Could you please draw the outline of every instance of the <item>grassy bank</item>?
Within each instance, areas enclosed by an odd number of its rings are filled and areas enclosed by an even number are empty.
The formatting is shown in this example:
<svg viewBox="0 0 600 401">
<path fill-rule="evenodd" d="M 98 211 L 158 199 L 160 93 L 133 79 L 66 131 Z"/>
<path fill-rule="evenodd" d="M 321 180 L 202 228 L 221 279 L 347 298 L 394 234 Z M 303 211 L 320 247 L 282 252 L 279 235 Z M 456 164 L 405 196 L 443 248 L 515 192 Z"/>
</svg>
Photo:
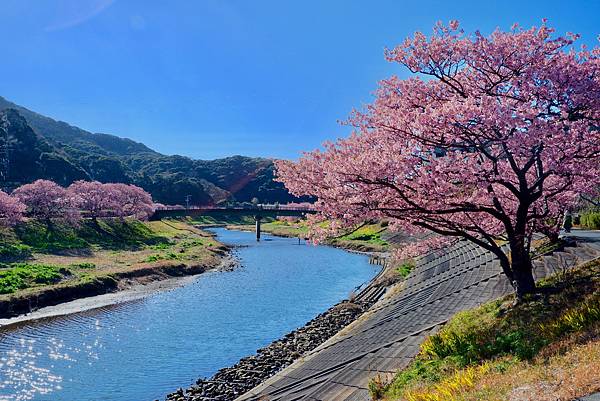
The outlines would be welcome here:
<svg viewBox="0 0 600 401">
<path fill-rule="evenodd" d="M 375 223 L 362 226 L 352 233 L 328 240 L 330 244 L 339 247 L 361 251 L 383 252 L 389 249 L 389 243 L 382 238 L 382 234 L 386 231 L 387 225 L 383 223 Z"/>
<path fill-rule="evenodd" d="M 0 315 L 20 313 L 24 303 L 30 305 L 33 298 L 36 307 L 42 307 L 37 300 L 41 297 L 47 300 L 42 303 L 55 304 L 63 296 L 66 300 L 121 289 L 133 283 L 197 273 L 217 265 L 226 248 L 215 240 L 211 235 L 183 222 L 175 221 L 142 222 L 134 220 L 85 221 L 75 228 L 59 225 L 49 228 L 42 224 L 32 221 L 15 228 L 3 230 L 0 245 L 2 252 L 0 268 Z"/>
<path fill-rule="evenodd" d="M 539 285 L 553 291 L 544 296 L 532 297 L 522 304 L 512 307 L 510 297 L 488 303 L 476 309 L 457 314 L 435 335 L 431 336 L 422 344 L 420 352 L 411 364 L 392 379 L 376 377 L 370 382 L 371 395 L 376 399 L 417 401 L 456 400 L 568 400 L 600 390 L 599 374 L 600 370 L 600 262 L 594 261 L 565 274 L 552 277 Z"/>
<path fill-rule="evenodd" d="M 389 244 L 381 237 L 386 229 L 386 225 L 382 223 L 376 223 L 372 224 L 367 224 L 359 228 L 355 231 L 346 235 L 330 239 L 326 243 L 330 245 L 336 246 L 347 249 L 368 252 L 382 252 L 389 249 Z M 276 221 L 266 222 L 261 224 L 261 230 L 268 233 L 279 236 L 290 237 L 307 238 L 309 230 L 305 221 L 301 220 L 297 221 L 275 220 Z M 233 229 L 250 230 L 254 230 L 254 225 L 242 224 L 244 225 L 230 224 L 227 226 Z"/>
</svg>

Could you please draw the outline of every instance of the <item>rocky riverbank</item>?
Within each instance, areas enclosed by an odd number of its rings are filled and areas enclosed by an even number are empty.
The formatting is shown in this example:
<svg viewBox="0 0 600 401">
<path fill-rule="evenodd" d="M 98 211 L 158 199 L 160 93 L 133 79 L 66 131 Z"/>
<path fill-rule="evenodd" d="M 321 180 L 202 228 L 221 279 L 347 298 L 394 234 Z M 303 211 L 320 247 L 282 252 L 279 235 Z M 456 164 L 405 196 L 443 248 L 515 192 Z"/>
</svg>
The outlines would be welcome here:
<svg viewBox="0 0 600 401">
<path fill-rule="evenodd" d="M 198 379 L 195 385 L 186 390 L 181 389 L 167 396 L 167 401 L 198 401 L 213 400 L 230 401 L 250 390 L 289 365 L 306 353 L 315 349 L 356 319 L 366 311 L 377 299 L 371 299 L 353 301 L 346 301 L 339 303 L 310 321 L 304 326 L 263 348 L 259 349 L 255 355 L 243 358 L 234 366 L 221 369 L 213 377 Z"/>
</svg>

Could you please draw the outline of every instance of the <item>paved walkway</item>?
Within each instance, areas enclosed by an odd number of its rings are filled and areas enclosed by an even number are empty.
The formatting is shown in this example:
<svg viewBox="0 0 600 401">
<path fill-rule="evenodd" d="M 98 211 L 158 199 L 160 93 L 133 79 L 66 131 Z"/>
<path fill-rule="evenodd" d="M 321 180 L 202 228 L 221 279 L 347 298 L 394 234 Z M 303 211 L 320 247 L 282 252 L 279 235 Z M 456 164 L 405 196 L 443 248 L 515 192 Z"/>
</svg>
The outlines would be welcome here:
<svg viewBox="0 0 600 401">
<path fill-rule="evenodd" d="M 418 265 L 405 284 L 404 290 L 381 300 L 361 319 L 319 348 L 305 356 L 264 383 L 242 396 L 237 400 L 309 400 L 346 401 L 370 400 L 367 387 L 369 380 L 377 375 L 391 377 L 397 370 L 407 366 L 419 350 L 419 346 L 428 335 L 434 332 L 458 311 L 470 308 L 512 292 L 512 288 L 501 272 L 499 265 L 490 253 L 466 241 L 461 241 L 443 251 L 428 255 Z M 600 243 L 593 237 L 580 246 L 558 253 L 555 258 L 546 258 L 536 264 L 536 276 L 540 278 L 555 271 L 562 264 L 551 260 L 560 258 L 571 261 L 584 261 L 600 254 Z"/>
</svg>

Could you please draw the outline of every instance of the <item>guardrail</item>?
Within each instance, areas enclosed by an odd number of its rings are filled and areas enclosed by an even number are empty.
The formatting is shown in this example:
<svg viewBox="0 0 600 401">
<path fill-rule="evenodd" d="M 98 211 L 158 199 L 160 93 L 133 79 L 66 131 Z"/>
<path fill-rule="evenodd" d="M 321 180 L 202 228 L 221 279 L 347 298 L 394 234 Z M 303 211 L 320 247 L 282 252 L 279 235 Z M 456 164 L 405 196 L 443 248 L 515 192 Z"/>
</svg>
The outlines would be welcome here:
<svg viewBox="0 0 600 401">
<path fill-rule="evenodd" d="M 215 206 L 193 206 L 188 208 L 176 206 L 169 206 L 159 207 L 155 210 L 173 210 L 188 211 L 192 210 L 205 211 L 225 211 L 229 210 L 242 211 L 252 211 L 259 210 L 276 211 L 281 210 L 288 211 L 311 212 L 317 211 L 315 208 L 283 205 L 259 205 L 255 207 L 237 207 Z"/>
</svg>

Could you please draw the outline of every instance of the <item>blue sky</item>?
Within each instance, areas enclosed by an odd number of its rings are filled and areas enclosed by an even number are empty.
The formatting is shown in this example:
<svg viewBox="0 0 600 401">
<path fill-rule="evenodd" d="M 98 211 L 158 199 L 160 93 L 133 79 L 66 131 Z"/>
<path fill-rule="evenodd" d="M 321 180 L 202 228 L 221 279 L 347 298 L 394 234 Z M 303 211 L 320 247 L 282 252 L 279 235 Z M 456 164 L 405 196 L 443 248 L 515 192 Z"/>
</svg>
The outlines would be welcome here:
<svg viewBox="0 0 600 401">
<path fill-rule="evenodd" d="M 298 0 L 3 0 L 0 9 L 1 60 L 0 65 L 0 95 L 33 110 L 94 132 L 106 132 L 140 141 L 161 152 L 208 159 L 237 154 L 294 159 L 301 151 L 315 149 L 324 141 L 348 134 L 348 128 L 337 125 L 352 109 L 370 101 L 378 80 L 394 74 L 405 76 L 405 71 L 383 59 L 383 47 L 392 47 L 417 30 L 429 33 L 435 21 L 457 19 L 468 32 L 477 29 L 487 33 L 497 27 L 507 30 L 514 21 L 526 26 L 537 24 L 545 17 L 561 33 L 568 31 L 582 33 L 585 44 L 594 45 L 600 30 L 600 0 L 560 1 L 504 1 Z"/>
</svg>

